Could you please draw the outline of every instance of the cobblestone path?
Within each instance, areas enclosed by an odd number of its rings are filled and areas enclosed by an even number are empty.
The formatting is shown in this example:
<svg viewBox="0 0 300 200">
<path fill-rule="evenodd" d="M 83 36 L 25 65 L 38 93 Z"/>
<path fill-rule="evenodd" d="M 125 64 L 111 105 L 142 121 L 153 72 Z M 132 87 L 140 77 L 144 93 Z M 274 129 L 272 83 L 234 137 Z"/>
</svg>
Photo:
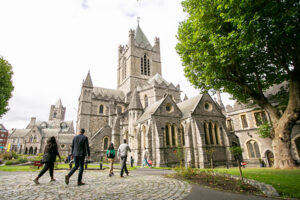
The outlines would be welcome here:
<svg viewBox="0 0 300 200">
<path fill-rule="evenodd" d="M 149 200 L 168 199 L 183 199 L 190 193 L 191 187 L 188 183 L 174 179 L 168 178 L 162 176 L 156 175 L 130 174 L 130 176 L 121 179 L 118 175 L 112 177 L 108 177 L 107 172 L 101 171 L 85 171 L 83 177 L 83 181 L 87 183 L 85 186 L 77 186 L 77 172 L 71 177 L 69 185 L 65 185 L 64 180 L 64 175 L 68 173 L 65 171 L 55 171 L 54 174 L 57 181 L 55 182 L 49 182 L 49 175 L 47 172 L 39 181 L 41 185 L 35 185 L 32 180 L 33 180 L 39 172 L 17 173 L 6 174 L 1 176 L 0 189 L 1 192 L 0 199 L 19 199 L 38 199 L 42 200 L 49 199 L 66 199 L 70 200 L 75 199 L 106 199 L 122 199 L 126 200 L 145 199 Z"/>
</svg>

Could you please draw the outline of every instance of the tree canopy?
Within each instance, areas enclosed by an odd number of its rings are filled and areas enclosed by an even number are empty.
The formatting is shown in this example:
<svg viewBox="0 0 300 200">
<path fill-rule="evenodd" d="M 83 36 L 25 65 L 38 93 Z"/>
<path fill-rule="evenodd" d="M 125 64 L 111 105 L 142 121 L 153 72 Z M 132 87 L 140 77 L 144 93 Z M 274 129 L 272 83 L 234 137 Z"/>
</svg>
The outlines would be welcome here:
<svg viewBox="0 0 300 200">
<path fill-rule="evenodd" d="M 193 85 L 202 90 L 216 89 L 221 89 L 225 92 L 232 94 L 234 98 L 242 102 L 247 102 L 251 96 L 255 100 L 253 96 L 259 97 L 268 88 L 274 84 L 277 84 L 289 79 L 288 74 L 293 71 L 299 72 L 299 46 L 300 42 L 299 38 L 300 28 L 299 24 L 300 8 L 298 0 L 281 1 L 275 0 L 266 1 L 260 0 L 201 0 L 186 0 L 182 2 L 184 11 L 188 13 L 188 19 L 180 23 L 177 36 L 179 41 L 176 48 L 183 62 L 185 75 Z"/>
<path fill-rule="evenodd" d="M 12 95 L 12 92 L 14 88 L 12 82 L 12 77 L 13 73 L 12 70 L 12 66 L 2 57 L 0 57 L 0 117 L 8 111 L 8 102 Z"/>
<path fill-rule="evenodd" d="M 300 0 L 294 0 L 183 0 L 182 5 L 184 10 L 188 15 L 187 19 L 180 23 L 177 37 L 179 41 L 176 47 L 184 66 L 185 75 L 193 85 L 203 91 L 218 90 L 229 93 L 240 102 L 246 103 L 251 99 L 269 113 L 274 131 L 272 143 L 275 153 L 275 167 L 293 167 L 293 161 L 289 148 L 292 128 L 299 118 L 300 110 L 300 25 Z M 269 87 L 284 82 L 288 82 L 288 96 L 287 106 L 283 114 L 271 103 L 264 93 Z"/>
</svg>

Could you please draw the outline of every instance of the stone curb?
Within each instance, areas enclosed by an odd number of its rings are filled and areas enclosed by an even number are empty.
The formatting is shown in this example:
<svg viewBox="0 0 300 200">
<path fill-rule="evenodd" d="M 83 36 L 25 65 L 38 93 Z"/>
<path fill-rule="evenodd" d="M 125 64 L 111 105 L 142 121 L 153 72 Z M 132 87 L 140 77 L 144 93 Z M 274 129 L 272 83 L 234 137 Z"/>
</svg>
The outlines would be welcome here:
<svg viewBox="0 0 300 200">
<path fill-rule="evenodd" d="M 272 185 L 263 183 L 258 181 L 253 180 L 251 179 L 243 178 L 245 183 L 246 183 L 255 187 L 261 190 L 263 194 L 264 194 L 269 197 L 278 197 L 280 196 L 277 191 Z M 220 173 L 216 172 L 213 172 L 214 175 L 218 175 L 223 176 L 230 178 L 232 178 L 236 180 L 240 180 L 240 177 L 238 176 L 227 174 Z"/>
</svg>

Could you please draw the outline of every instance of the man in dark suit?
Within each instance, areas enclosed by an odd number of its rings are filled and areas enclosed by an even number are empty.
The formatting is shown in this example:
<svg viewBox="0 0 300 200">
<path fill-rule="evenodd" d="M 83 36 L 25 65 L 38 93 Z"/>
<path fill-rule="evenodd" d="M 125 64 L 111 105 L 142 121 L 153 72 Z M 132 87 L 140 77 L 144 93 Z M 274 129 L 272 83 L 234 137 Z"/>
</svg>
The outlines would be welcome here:
<svg viewBox="0 0 300 200">
<path fill-rule="evenodd" d="M 73 138 L 72 147 L 72 157 L 74 158 L 75 166 L 70 170 L 69 174 L 65 176 L 65 183 L 68 184 L 69 184 L 69 180 L 73 173 L 80 167 L 79 173 L 78 176 L 78 186 L 86 184 L 82 182 L 82 175 L 84 170 L 84 166 L 85 156 L 88 155 L 88 160 L 90 160 L 90 151 L 88 142 L 88 138 L 85 136 L 84 135 L 85 130 L 81 128 L 80 132 L 81 133 Z"/>
</svg>

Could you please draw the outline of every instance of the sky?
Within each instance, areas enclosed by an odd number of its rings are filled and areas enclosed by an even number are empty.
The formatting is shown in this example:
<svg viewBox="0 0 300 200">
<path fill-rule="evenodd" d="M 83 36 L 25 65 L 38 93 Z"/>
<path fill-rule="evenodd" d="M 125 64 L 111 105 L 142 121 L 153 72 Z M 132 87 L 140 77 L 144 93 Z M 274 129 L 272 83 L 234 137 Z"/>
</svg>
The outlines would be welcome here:
<svg viewBox="0 0 300 200">
<path fill-rule="evenodd" d="M 9 103 L 10 110 L 2 117 L 0 121 L 7 129 L 16 128 L 25 128 L 29 122 L 31 117 L 35 117 L 40 121 L 47 121 L 49 117 L 50 106 L 55 104 L 60 97 L 62 102 L 66 109 L 65 121 L 73 120 L 76 125 L 78 101 L 83 80 L 90 71 L 94 86 L 116 89 L 117 85 L 117 66 L 118 46 L 127 44 L 130 29 L 137 29 L 137 17 L 140 17 L 140 26 L 152 45 L 156 36 L 160 38 L 162 70 L 162 76 L 168 81 L 175 85 L 180 84 L 182 92 L 182 99 L 185 93 L 190 98 L 199 94 L 198 90 L 194 89 L 184 76 L 180 58 L 175 49 L 177 42 L 176 36 L 179 23 L 187 17 L 182 8 L 180 0 L 41 0 L 0 0 L 0 17 L 1 21 L 0 42 L 0 55 L 12 65 L 14 74 L 13 79 L 14 91 Z M 234 104 L 227 94 L 222 94 L 223 104 Z"/>
</svg>

